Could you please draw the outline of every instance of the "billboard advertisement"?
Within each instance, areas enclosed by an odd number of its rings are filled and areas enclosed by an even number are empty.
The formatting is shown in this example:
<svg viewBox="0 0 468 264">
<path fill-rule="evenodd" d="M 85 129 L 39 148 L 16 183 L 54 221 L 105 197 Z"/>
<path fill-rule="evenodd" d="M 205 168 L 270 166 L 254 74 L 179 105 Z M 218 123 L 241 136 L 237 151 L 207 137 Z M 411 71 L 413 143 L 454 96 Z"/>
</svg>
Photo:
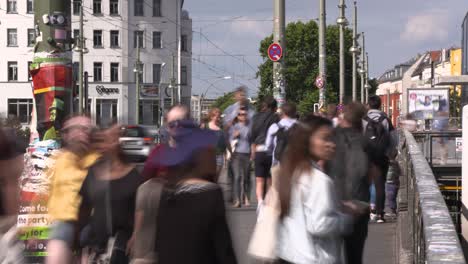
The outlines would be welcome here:
<svg viewBox="0 0 468 264">
<path fill-rule="evenodd" d="M 427 89 L 408 89 L 408 112 L 414 117 L 412 118 L 418 120 L 433 119 L 437 116 L 449 116 L 449 88 L 441 89 L 433 89 L 429 88 Z"/>
</svg>

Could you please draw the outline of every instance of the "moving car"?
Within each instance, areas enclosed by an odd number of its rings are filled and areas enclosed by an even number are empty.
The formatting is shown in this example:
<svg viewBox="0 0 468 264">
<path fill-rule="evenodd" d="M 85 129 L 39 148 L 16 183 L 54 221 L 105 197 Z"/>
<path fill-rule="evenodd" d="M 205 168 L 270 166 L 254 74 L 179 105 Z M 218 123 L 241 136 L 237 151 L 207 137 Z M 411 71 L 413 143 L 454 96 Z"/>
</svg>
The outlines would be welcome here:
<svg viewBox="0 0 468 264">
<path fill-rule="evenodd" d="M 140 160 L 145 160 L 149 155 L 155 144 L 156 135 L 152 135 L 148 129 L 142 126 L 134 125 L 133 126 L 129 125 L 130 126 L 124 126 L 122 135 L 120 139 L 120 143 L 125 154 L 132 158 Z"/>
</svg>

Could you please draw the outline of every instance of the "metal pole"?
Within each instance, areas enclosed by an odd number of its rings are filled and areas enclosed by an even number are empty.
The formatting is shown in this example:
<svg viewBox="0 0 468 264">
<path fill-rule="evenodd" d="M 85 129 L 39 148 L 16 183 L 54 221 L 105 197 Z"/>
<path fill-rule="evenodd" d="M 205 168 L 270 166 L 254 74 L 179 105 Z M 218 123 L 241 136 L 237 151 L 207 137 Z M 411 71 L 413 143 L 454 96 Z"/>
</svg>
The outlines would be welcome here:
<svg viewBox="0 0 468 264">
<path fill-rule="evenodd" d="M 349 24 L 345 16 L 345 10 L 346 6 L 345 4 L 345 0 L 340 0 L 339 8 L 340 10 L 340 16 L 337 21 L 337 23 L 340 27 L 340 68 L 339 70 L 340 74 L 339 81 L 340 79 L 339 88 L 339 103 L 343 105 L 345 94 L 345 64 L 344 43 L 344 34 L 345 26 Z"/>
<path fill-rule="evenodd" d="M 323 88 L 319 90 L 319 110 L 323 109 L 327 105 L 326 90 L 326 81 L 327 77 L 326 68 L 326 48 L 325 44 L 326 28 L 326 0 L 319 0 L 319 57 L 319 74 L 322 78 L 324 82 Z"/>
<path fill-rule="evenodd" d="M 172 69 L 171 86 L 171 105 L 175 105 L 176 104 L 176 100 L 175 96 L 176 92 L 175 87 L 176 83 L 175 74 L 175 56 L 173 53 L 172 58 Z"/>
<path fill-rule="evenodd" d="M 180 104 L 181 102 L 181 14 L 181 10 L 180 1 L 176 0 L 177 7 L 177 11 L 176 15 L 177 15 L 176 19 L 177 23 L 176 27 L 177 29 L 177 55 L 178 63 L 177 67 L 178 73 L 177 84 L 177 103 Z"/>
<path fill-rule="evenodd" d="M 387 115 L 390 119 L 391 118 L 390 105 L 391 101 L 390 98 L 390 89 L 387 89 L 387 97 L 386 95 L 387 99 L 386 97 L 387 105 Z"/>
<path fill-rule="evenodd" d="M 358 50 L 357 43 L 357 4 L 355 0 L 354 2 L 354 6 L 353 21 L 354 19 L 353 26 L 353 47 L 351 48 L 352 58 L 352 68 L 353 66 L 352 73 L 352 99 L 354 103 L 357 99 L 357 61 Z"/>
<path fill-rule="evenodd" d="M 135 124 L 139 125 L 139 113 L 140 89 L 140 71 L 141 73 L 140 64 L 140 43 L 139 39 L 140 37 L 138 34 L 137 39 L 137 51 L 136 70 L 136 88 L 135 86 L 136 95 L 135 120 Z"/>
<path fill-rule="evenodd" d="M 84 53 L 83 48 L 84 50 L 84 45 L 83 16 L 83 1 L 81 1 L 80 6 L 80 10 L 79 33 L 80 31 L 79 38 L 79 50 L 80 48 L 79 57 L 79 89 L 78 93 L 79 95 L 78 110 L 79 114 L 83 114 L 83 101 L 84 103 L 83 98 L 84 97 L 83 92 L 83 83 L 84 75 L 83 77 L 84 67 Z"/>
<path fill-rule="evenodd" d="M 366 66 L 365 62 L 366 58 L 365 53 L 366 55 L 365 48 L 365 33 L 363 32 L 361 33 L 362 39 L 362 50 L 361 69 L 361 103 L 365 103 L 366 102 L 365 99 L 365 66 Z"/>
<path fill-rule="evenodd" d="M 365 81 L 366 97 L 366 103 L 368 103 L 369 95 L 369 89 L 370 87 L 368 81 L 369 70 L 368 67 L 369 67 L 368 64 L 368 54 L 366 51 L 365 56 L 366 57 L 365 64 L 366 64 L 365 69 Z"/>
<path fill-rule="evenodd" d="M 284 56 L 286 48 L 285 29 L 285 0 L 273 0 L 274 8 L 274 42 L 279 44 L 283 50 L 283 58 L 276 62 L 273 62 L 273 85 L 274 87 L 273 92 L 274 98 L 278 101 L 279 107 L 284 103 L 285 83 L 286 81 L 284 75 L 285 68 L 284 61 Z"/>
</svg>

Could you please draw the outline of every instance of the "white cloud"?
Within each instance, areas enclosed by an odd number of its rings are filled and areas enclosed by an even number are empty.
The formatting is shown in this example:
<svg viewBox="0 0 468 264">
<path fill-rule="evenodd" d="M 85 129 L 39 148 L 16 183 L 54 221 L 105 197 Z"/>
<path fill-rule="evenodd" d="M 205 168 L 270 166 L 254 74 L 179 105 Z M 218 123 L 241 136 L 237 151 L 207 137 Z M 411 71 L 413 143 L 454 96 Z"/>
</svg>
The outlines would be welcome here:
<svg viewBox="0 0 468 264">
<path fill-rule="evenodd" d="M 401 39 L 407 42 L 415 43 L 420 43 L 428 41 L 443 41 L 447 40 L 449 33 L 449 18 L 450 14 L 448 10 L 431 10 L 409 17 L 404 27 L 404 30 L 401 34 Z"/>
</svg>

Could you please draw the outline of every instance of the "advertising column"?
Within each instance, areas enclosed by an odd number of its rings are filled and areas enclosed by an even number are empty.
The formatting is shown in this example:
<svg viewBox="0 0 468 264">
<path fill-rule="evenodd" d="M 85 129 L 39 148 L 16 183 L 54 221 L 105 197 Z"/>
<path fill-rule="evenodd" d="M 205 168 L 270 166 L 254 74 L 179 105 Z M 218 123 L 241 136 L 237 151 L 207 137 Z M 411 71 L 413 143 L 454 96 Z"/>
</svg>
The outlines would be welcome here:
<svg viewBox="0 0 468 264">
<path fill-rule="evenodd" d="M 47 207 L 49 186 L 49 180 L 46 171 L 53 166 L 53 154 L 60 146 L 60 130 L 64 117 L 68 115 L 72 106 L 72 70 L 70 1 L 56 0 L 42 0 L 34 5 L 35 33 L 36 37 L 33 62 L 29 69 L 33 80 L 34 112 L 36 127 L 31 127 L 34 137 L 25 156 L 25 168 L 20 183 L 21 198 L 18 219 L 18 226 L 21 230 L 21 239 L 25 241 L 26 257 L 30 258 L 29 263 L 35 263 L 42 262 L 42 258 L 46 256 L 49 220 Z"/>
</svg>

